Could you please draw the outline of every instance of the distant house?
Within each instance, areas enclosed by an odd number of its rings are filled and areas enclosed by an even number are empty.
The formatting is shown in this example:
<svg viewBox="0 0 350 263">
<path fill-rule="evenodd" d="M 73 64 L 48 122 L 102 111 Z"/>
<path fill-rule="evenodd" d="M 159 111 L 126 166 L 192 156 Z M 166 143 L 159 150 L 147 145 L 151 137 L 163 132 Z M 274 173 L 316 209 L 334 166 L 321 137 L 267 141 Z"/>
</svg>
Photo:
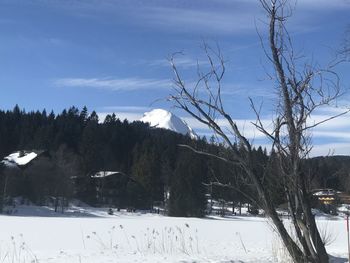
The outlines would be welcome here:
<svg viewBox="0 0 350 263">
<path fill-rule="evenodd" d="M 90 176 L 95 183 L 96 189 L 96 196 L 97 202 L 101 205 L 106 205 L 119 207 L 122 203 L 123 196 L 125 196 L 125 192 L 128 182 L 130 178 L 125 174 L 121 172 L 117 171 L 99 171 Z"/>
<path fill-rule="evenodd" d="M 48 151 L 42 150 L 29 150 L 31 151 L 25 150 L 21 150 L 10 154 L 4 158 L 1 162 L 2 165 L 6 168 L 22 169 L 27 167 L 28 166 L 35 160 L 44 156 L 48 158 L 49 154 Z"/>
<path fill-rule="evenodd" d="M 315 200 L 317 200 L 320 204 L 327 205 L 335 205 L 337 204 L 339 200 L 338 195 L 340 192 L 333 189 L 316 189 L 312 191 L 312 194 Z"/>
<path fill-rule="evenodd" d="M 346 193 L 342 192 L 332 189 L 316 189 L 312 191 L 312 192 L 314 207 L 318 208 L 325 212 L 330 213 L 336 213 L 336 207 L 340 204 L 350 204 L 350 195 Z"/>
<path fill-rule="evenodd" d="M 1 184 L 1 189 L 3 202 L 7 204 L 11 200 L 7 198 L 21 193 L 24 188 L 23 180 L 24 180 L 23 174 L 23 170 L 30 166 L 32 162 L 43 156 L 47 156 L 49 152 L 41 150 L 33 150 L 29 151 L 22 150 L 12 153 L 5 157 L 0 163 L 1 169 L 0 168 Z"/>
<path fill-rule="evenodd" d="M 107 205 L 111 207 L 132 209 L 139 208 L 145 208 L 148 204 L 148 198 L 145 194 L 144 188 L 135 180 L 133 178 L 122 172 L 116 171 L 99 171 L 90 176 L 93 181 L 96 188 L 96 196 L 97 204 L 103 206 Z"/>
</svg>

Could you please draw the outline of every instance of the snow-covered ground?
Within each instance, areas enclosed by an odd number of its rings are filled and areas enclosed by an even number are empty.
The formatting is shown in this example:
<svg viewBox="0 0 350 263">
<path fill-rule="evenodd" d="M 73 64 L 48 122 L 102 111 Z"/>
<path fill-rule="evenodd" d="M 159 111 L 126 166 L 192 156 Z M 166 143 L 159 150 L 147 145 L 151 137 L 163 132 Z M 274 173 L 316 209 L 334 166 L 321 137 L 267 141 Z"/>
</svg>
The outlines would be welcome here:
<svg viewBox="0 0 350 263">
<path fill-rule="evenodd" d="M 82 263 L 117 262 L 246 262 L 288 262 L 270 223 L 265 218 L 246 216 L 232 216 L 227 218 L 213 217 L 204 219 L 192 218 L 175 218 L 147 213 L 138 213 L 116 212 L 112 215 L 108 215 L 107 209 L 97 209 L 86 206 L 72 206 L 64 215 L 55 213 L 49 207 L 19 206 L 15 215 L 9 216 L 0 216 L 0 262 L 53 262 L 57 263 L 70 262 Z M 346 262 L 347 244 L 344 218 L 339 217 L 319 217 L 318 222 L 319 226 L 326 231 L 331 242 L 327 247 L 328 252 L 335 257 L 333 262 Z"/>
</svg>

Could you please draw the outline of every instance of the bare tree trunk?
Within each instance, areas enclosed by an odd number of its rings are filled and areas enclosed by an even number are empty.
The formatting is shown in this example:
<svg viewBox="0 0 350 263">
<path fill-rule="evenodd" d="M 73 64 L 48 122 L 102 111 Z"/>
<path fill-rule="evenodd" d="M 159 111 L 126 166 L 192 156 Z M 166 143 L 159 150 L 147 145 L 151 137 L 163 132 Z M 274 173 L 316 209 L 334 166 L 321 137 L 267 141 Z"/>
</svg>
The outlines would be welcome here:
<svg viewBox="0 0 350 263">
<path fill-rule="evenodd" d="M 1 214 L 3 211 L 4 205 L 5 207 L 5 203 L 7 192 L 8 176 L 7 172 L 5 175 L 5 177 L 3 190 L 2 197 L 0 210 Z"/>
<path fill-rule="evenodd" d="M 315 262 L 327 262 L 330 260 L 326 251 L 324 242 L 321 237 L 316 224 L 315 217 L 312 213 L 309 197 L 310 196 L 302 196 L 301 201 L 302 199 L 302 204 L 303 211 L 305 218 L 305 225 L 308 226 L 310 234 L 310 238 L 312 241 L 312 248 L 314 248 L 315 252 L 316 255 L 313 256 Z M 302 191 L 302 193 L 305 193 L 305 186 L 303 186 Z"/>
<path fill-rule="evenodd" d="M 55 212 L 59 211 L 58 210 L 58 198 L 59 197 L 55 196 L 55 204 L 54 202 Z"/>
</svg>

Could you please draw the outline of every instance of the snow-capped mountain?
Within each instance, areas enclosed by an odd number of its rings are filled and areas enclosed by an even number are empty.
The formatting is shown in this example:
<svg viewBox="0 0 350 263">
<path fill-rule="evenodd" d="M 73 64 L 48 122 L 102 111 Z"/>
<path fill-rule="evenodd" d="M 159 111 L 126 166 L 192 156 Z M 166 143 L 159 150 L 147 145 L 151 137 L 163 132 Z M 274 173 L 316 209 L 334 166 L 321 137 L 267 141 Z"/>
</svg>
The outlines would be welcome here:
<svg viewBox="0 0 350 263">
<path fill-rule="evenodd" d="M 188 135 L 192 138 L 194 139 L 198 137 L 194 131 L 186 124 L 187 123 L 172 113 L 162 109 L 155 109 L 151 111 L 144 113 L 144 116 L 139 120 L 146 123 L 149 123 L 151 127 L 154 127 L 168 129 L 181 134 Z"/>
</svg>

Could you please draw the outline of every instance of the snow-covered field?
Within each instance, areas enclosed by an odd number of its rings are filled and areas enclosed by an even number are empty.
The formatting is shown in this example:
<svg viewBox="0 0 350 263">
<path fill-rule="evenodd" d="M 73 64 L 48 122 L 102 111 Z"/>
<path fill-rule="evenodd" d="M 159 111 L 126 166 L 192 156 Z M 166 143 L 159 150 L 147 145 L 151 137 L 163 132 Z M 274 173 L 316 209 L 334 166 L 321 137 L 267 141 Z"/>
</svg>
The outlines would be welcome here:
<svg viewBox="0 0 350 263">
<path fill-rule="evenodd" d="M 204 219 L 190 218 L 174 218 L 153 214 L 117 212 L 113 215 L 108 215 L 106 209 L 100 209 L 72 207 L 65 215 L 56 214 L 48 208 L 29 206 L 24 206 L 18 209 L 16 216 L 0 216 L 0 262 L 54 262 L 58 263 L 69 262 L 83 263 L 116 262 L 250 262 L 287 262 L 277 236 L 269 223 L 264 217 L 235 216 L 228 218 L 213 217 Z M 322 229 L 325 229 L 332 242 L 327 248 L 329 253 L 334 256 L 333 262 L 347 262 L 347 245 L 344 219 L 340 217 L 328 218 L 318 218 L 318 223 Z"/>
</svg>

